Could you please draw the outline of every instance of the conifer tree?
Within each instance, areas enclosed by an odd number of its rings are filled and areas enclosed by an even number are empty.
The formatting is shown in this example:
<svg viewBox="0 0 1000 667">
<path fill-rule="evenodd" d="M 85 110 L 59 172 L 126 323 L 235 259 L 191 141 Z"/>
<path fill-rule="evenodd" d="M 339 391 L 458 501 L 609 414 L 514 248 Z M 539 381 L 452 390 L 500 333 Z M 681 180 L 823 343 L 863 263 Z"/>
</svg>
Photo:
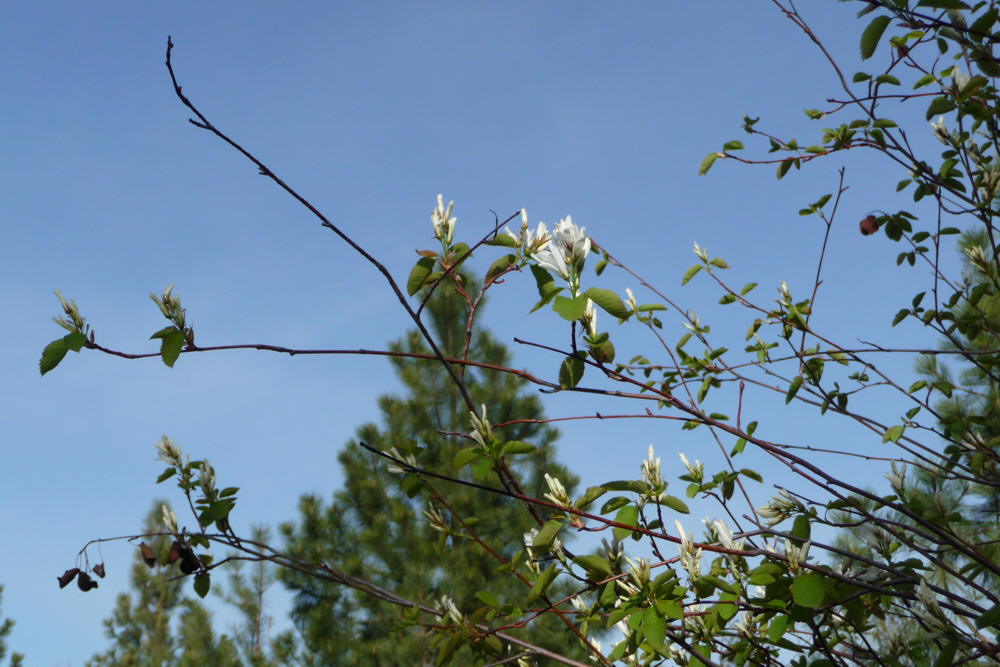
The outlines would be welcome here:
<svg viewBox="0 0 1000 667">
<path fill-rule="evenodd" d="M 0 620 L 0 662 L 5 658 L 8 650 L 6 640 L 13 628 L 15 623 L 12 619 L 8 618 Z M 11 654 L 10 667 L 20 667 L 23 663 L 24 654 L 15 653 Z M 4 586 L 0 585 L 0 601 L 2 601 L 3 587 Z"/>
<path fill-rule="evenodd" d="M 470 443 L 453 434 L 469 431 L 470 411 L 438 362 L 394 357 L 390 360 L 405 389 L 405 395 L 384 395 L 378 400 L 383 424 L 364 424 L 339 456 L 346 481 L 329 503 L 312 494 L 301 498 L 299 521 L 282 527 L 291 553 L 313 562 L 321 560 L 401 595 L 437 607 L 443 594 L 449 596 L 464 614 L 484 605 L 475 593 L 486 590 L 501 600 L 522 600 L 529 590 L 508 574 L 497 574 L 502 564 L 468 536 L 447 508 L 416 493 L 379 459 L 359 446 L 358 440 L 380 450 L 395 450 L 403 456 L 415 455 L 419 467 L 469 479 L 477 472 L 455 466 L 455 454 Z M 293 616 L 301 632 L 308 664 L 337 665 L 416 665 L 434 662 L 437 650 L 430 645 L 430 635 L 417 627 L 401 630 L 401 612 L 370 597 L 286 570 L 281 579 L 296 593 Z M 505 439 L 529 442 L 537 447 L 536 453 L 516 471 L 528 494 L 540 497 L 548 491 L 543 475 L 558 477 L 571 492 L 577 481 L 553 459 L 556 430 L 535 421 L 543 416 L 539 400 L 524 390 L 524 382 L 513 375 L 466 367 L 463 376 L 474 402 L 489 404 L 492 424 L 518 421 L 502 429 Z M 504 557 L 511 558 L 510 543 L 522 544 L 522 535 L 538 526 L 508 498 L 450 484 L 435 489 L 447 503 L 486 544 L 497 546 Z M 463 357 L 469 306 L 452 287 L 441 286 L 428 303 L 427 320 L 446 357 Z M 582 656 L 575 637 L 551 625 L 555 619 L 547 618 L 521 633 L 530 641 L 569 655 Z M 469 358 L 488 363 L 509 365 L 508 348 L 480 328 L 471 339 Z M 426 353 L 427 348 L 415 330 L 390 346 L 397 352 Z M 451 529 L 450 534 L 434 529 L 434 514 Z M 549 592 L 558 600 L 560 587 L 554 586 Z M 457 655 L 457 664 L 472 664 Z"/>
<path fill-rule="evenodd" d="M 105 652 L 93 656 L 87 664 L 93 667 L 194 667 L 198 665 L 211 665 L 224 667 L 241 665 L 236 646 L 229 637 L 215 635 L 208 610 L 198 601 L 184 596 L 186 580 L 175 577 L 177 566 L 163 567 L 163 555 L 169 551 L 171 540 L 166 536 L 145 540 L 156 557 L 156 564 L 150 569 L 137 548 L 131 576 L 132 591 L 119 594 L 111 616 L 104 621 L 105 631 L 112 644 Z M 144 523 L 142 533 L 155 533 L 161 530 L 161 503 L 155 502 Z"/>
</svg>

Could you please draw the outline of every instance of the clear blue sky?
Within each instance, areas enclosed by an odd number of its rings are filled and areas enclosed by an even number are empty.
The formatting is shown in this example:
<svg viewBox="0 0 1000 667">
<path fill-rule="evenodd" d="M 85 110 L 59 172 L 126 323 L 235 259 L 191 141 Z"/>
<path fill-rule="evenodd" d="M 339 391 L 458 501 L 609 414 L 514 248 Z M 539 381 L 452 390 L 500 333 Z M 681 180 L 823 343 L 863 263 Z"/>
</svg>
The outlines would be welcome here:
<svg viewBox="0 0 1000 667">
<path fill-rule="evenodd" d="M 856 222 L 870 211 L 908 205 L 890 195 L 900 174 L 872 157 L 842 155 L 775 182 L 773 169 L 718 163 L 708 178 L 695 175 L 700 159 L 729 139 L 742 139 L 741 115 L 762 115 L 771 128 L 811 144 L 822 124 L 806 122 L 801 109 L 825 106 L 837 83 L 819 53 L 768 1 L 669 3 L 262 3 L 7 3 L 0 12 L 0 51 L 3 73 L 0 279 L 4 294 L 0 379 L 3 461 L 0 491 L 2 613 L 18 622 L 8 643 L 33 665 L 78 665 L 106 644 L 100 624 L 127 583 L 132 550 L 122 543 L 103 547 L 109 577 L 93 594 L 57 590 L 55 580 L 87 539 L 135 532 L 152 499 L 172 492 L 152 483 L 161 469 L 152 446 L 164 432 L 194 456 L 210 458 L 225 484 L 243 487 L 237 525 L 294 519 L 296 499 L 306 491 L 327 495 L 341 483 L 335 454 L 360 423 L 377 417 L 375 398 L 398 387 L 384 360 L 376 358 L 291 358 L 247 351 L 182 357 L 173 371 L 154 360 L 130 362 L 85 351 L 40 380 L 36 365 L 43 345 L 57 336 L 55 287 L 77 300 L 104 345 L 135 352 L 155 350 L 147 336 L 164 324 L 147 294 L 175 282 L 202 344 L 263 342 L 298 347 L 381 347 L 408 327 L 405 317 L 374 270 L 224 144 L 187 124 L 162 65 L 167 34 L 174 36 L 176 68 L 186 91 L 208 116 L 318 205 L 404 280 L 418 248 L 431 246 L 429 215 L 437 192 L 456 201 L 460 237 L 479 236 L 494 219 L 526 207 L 532 220 L 552 223 L 569 214 L 617 256 L 713 324 L 716 333 L 738 351 L 749 316 L 714 306 L 720 294 L 703 280 L 678 288 L 695 240 L 730 262 L 732 283 L 759 282 L 768 296 L 783 279 L 803 298 L 810 286 L 822 233 L 818 219 L 797 216 L 798 209 L 836 187 L 836 168 L 847 166 L 848 191 L 832 239 L 815 322 L 847 343 L 861 337 L 892 345 L 891 314 L 908 302 L 908 274 L 894 266 L 894 251 L 883 237 L 861 238 Z M 562 428 L 561 457 L 590 484 L 637 474 L 649 443 L 678 475 L 677 452 L 712 461 L 711 442 L 663 422 L 589 423 Z M 760 395 L 752 407 L 771 439 L 867 449 L 879 442 L 846 423 L 780 407 L 781 398 Z M 495 292 L 485 320 L 500 336 L 558 343 L 566 335 L 552 313 L 527 314 L 535 289 L 526 275 Z M 801 4 L 807 16 L 851 72 L 857 67 L 855 7 L 828 0 Z M 618 407 L 570 396 L 547 399 L 551 417 Z M 554 377 L 558 359 L 517 348 L 514 363 Z M 623 337 L 619 355 L 654 351 L 655 340 Z M 601 285 L 622 290 L 636 281 L 609 271 Z M 858 481 L 877 485 L 882 470 L 870 465 Z M 668 339 L 677 340 L 680 318 L 667 312 Z M 768 462 L 750 453 L 744 463 L 768 471 Z M 891 362 L 908 374 L 909 359 Z"/>
</svg>

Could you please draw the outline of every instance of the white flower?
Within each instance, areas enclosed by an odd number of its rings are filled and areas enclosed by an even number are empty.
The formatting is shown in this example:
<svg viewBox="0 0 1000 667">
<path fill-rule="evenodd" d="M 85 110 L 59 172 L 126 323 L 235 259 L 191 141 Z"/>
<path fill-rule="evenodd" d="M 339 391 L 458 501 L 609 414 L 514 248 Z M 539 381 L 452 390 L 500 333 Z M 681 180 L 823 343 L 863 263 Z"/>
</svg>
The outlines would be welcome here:
<svg viewBox="0 0 1000 667">
<path fill-rule="evenodd" d="M 451 244 L 457 222 L 457 218 L 452 215 L 454 205 L 454 201 L 450 201 L 447 207 L 444 206 L 443 195 L 438 193 L 437 198 L 437 205 L 431 216 L 435 232 L 435 237 L 447 244 Z"/>
<path fill-rule="evenodd" d="M 571 216 L 567 216 L 558 223 L 552 233 L 550 242 L 532 254 L 539 266 L 556 273 L 565 279 L 569 279 L 571 270 L 577 270 L 589 253 L 592 245 L 591 240 L 586 235 L 586 227 L 579 227 L 572 222 Z"/>
<path fill-rule="evenodd" d="M 591 337 L 595 337 L 598 335 L 597 324 L 597 313 L 593 301 L 587 298 L 587 304 L 585 308 L 584 313 L 581 319 L 588 333 Z"/>
<path fill-rule="evenodd" d="M 543 495 L 558 505 L 564 506 L 568 506 L 572 504 L 567 492 L 560 480 L 545 473 L 544 476 L 550 492 Z"/>
<path fill-rule="evenodd" d="M 945 144 L 950 144 L 950 135 L 945 125 L 943 116 L 938 116 L 936 120 L 930 123 L 930 125 L 934 134 L 938 139 L 940 141 Z"/>
<path fill-rule="evenodd" d="M 638 305 L 635 297 L 630 287 L 625 289 L 628 299 L 628 304 L 630 311 L 634 313 L 638 311 Z"/>
<path fill-rule="evenodd" d="M 160 441 L 156 444 L 156 448 L 159 453 L 159 459 L 170 465 L 177 466 L 182 465 L 181 454 L 180 450 L 168 436 L 162 435 Z"/>
<path fill-rule="evenodd" d="M 642 467 L 641 471 L 642 479 L 656 489 L 662 484 L 661 463 L 661 459 L 654 456 L 654 449 L 651 443 L 648 450 L 648 459 L 642 463 Z"/>
<path fill-rule="evenodd" d="M 691 464 L 684 453 L 680 451 L 679 457 L 693 479 L 700 481 L 703 477 L 704 473 L 704 467 L 700 460 L 696 460 L 694 464 Z"/>
<path fill-rule="evenodd" d="M 492 427 L 487 418 L 487 409 L 484 403 L 481 406 L 482 413 L 481 417 L 470 411 L 470 420 L 472 428 L 471 437 L 478 445 L 484 449 L 488 449 L 493 441 Z"/>
<path fill-rule="evenodd" d="M 394 447 L 386 452 L 395 459 L 403 461 L 411 466 L 416 467 L 416 461 L 415 456 L 411 454 L 405 457 Z M 390 461 L 385 468 L 389 473 L 398 474 L 407 474 L 409 471 L 397 464 Z"/>
<path fill-rule="evenodd" d="M 161 504 L 161 514 L 164 525 L 169 532 L 176 534 L 178 531 L 177 518 L 175 514 L 166 504 Z"/>
<path fill-rule="evenodd" d="M 707 249 L 703 248 L 696 242 L 694 244 L 694 254 L 700 259 L 707 262 L 709 258 Z"/>
<path fill-rule="evenodd" d="M 791 301 L 791 296 L 790 291 L 786 282 L 785 281 L 781 281 L 778 289 L 779 293 L 783 300 L 787 302 Z"/>
<path fill-rule="evenodd" d="M 952 77 L 956 87 L 959 92 L 963 90 L 968 83 L 970 79 L 969 75 L 965 74 L 963 70 L 956 65 L 952 69 Z"/>
<path fill-rule="evenodd" d="M 456 623 L 461 623 L 463 620 L 463 616 L 452 599 L 446 595 L 441 596 L 441 605 L 444 612 L 444 617 L 447 621 L 449 619 Z"/>
</svg>

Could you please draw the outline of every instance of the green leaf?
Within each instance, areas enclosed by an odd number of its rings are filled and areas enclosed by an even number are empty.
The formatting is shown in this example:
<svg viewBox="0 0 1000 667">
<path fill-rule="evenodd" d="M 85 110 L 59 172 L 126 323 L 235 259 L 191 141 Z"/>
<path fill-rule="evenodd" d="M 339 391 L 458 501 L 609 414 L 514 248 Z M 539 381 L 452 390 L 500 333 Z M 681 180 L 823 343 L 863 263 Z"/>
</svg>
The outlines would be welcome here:
<svg viewBox="0 0 1000 667">
<path fill-rule="evenodd" d="M 662 649 L 665 636 L 666 626 L 664 618 L 659 614 L 656 608 L 651 606 L 644 611 L 642 622 L 642 631 L 646 641 L 648 641 L 655 649 Z"/>
<path fill-rule="evenodd" d="M 942 9 L 967 10 L 971 9 L 969 5 L 958 0 L 920 0 L 917 4 L 918 7 L 926 7 L 936 9 Z"/>
<path fill-rule="evenodd" d="M 544 551 L 548 551 L 551 547 L 558 533 L 565 525 L 563 521 L 558 519 L 551 519 L 545 523 L 536 535 L 532 543 L 532 548 Z"/>
<path fill-rule="evenodd" d="M 684 274 L 682 278 L 682 286 L 687 284 L 698 272 L 702 270 L 703 266 L 699 264 L 691 266 Z"/>
<path fill-rule="evenodd" d="M 209 591 L 211 586 L 210 574 L 207 572 L 201 572 L 194 578 L 194 589 L 200 598 L 205 598 Z"/>
<path fill-rule="evenodd" d="M 597 499 L 606 493 L 608 491 L 602 486 L 592 486 L 587 488 L 584 494 L 575 502 L 574 506 L 578 509 L 585 509 Z"/>
<path fill-rule="evenodd" d="M 803 377 L 800 375 L 796 376 L 790 384 L 789 388 L 786 393 L 785 400 L 786 405 L 791 402 L 800 388 L 803 382 Z"/>
<path fill-rule="evenodd" d="M 777 643 L 782 637 L 788 627 L 790 619 L 786 614 L 777 614 L 771 621 L 767 629 L 768 639 L 773 643 Z"/>
<path fill-rule="evenodd" d="M 630 504 L 620 509 L 616 515 L 615 520 L 617 522 L 630 525 L 636 525 L 638 522 L 638 509 L 636 505 Z M 633 531 L 620 527 L 613 528 L 614 537 L 619 540 L 623 540 L 627 537 L 633 534 Z"/>
<path fill-rule="evenodd" d="M 585 291 L 583 294 L 611 315 L 620 319 L 625 319 L 629 313 L 624 303 L 616 293 L 610 290 L 593 287 Z"/>
<path fill-rule="evenodd" d="M 414 266 L 409 275 L 407 282 L 407 291 L 409 296 L 413 296 L 427 281 L 435 266 L 435 260 L 427 257 L 422 257 Z"/>
<path fill-rule="evenodd" d="M 461 449 L 455 455 L 453 463 L 454 467 L 460 470 L 470 463 L 485 456 L 481 449 L 477 446 Z"/>
<path fill-rule="evenodd" d="M 512 254 L 508 254 L 501 257 L 494 261 L 486 272 L 485 278 L 487 282 L 494 278 L 505 271 L 516 262 L 516 256 Z"/>
<path fill-rule="evenodd" d="M 64 337 L 50 342 L 43 350 L 39 364 L 40 374 L 43 375 L 57 367 L 68 351 L 69 347 Z"/>
<path fill-rule="evenodd" d="M 547 569 L 540 574 L 528 595 L 528 605 L 542 595 L 555 578 L 558 572 L 556 563 L 552 563 Z"/>
<path fill-rule="evenodd" d="M 794 519 L 792 528 L 790 532 L 793 537 L 803 542 L 810 540 L 811 530 L 811 526 L 808 516 L 800 515 Z"/>
<path fill-rule="evenodd" d="M 897 425 L 889 428 L 885 431 L 882 442 L 886 443 L 890 442 L 897 443 L 905 431 L 905 426 L 901 425 Z"/>
<path fill-rule="evenodd" d="M 631 501 L 627 498 L 623 496 L 615 496 L 605 502 L 600 511 L 601 514 L 607 514 L 629 504 Z"/>
<path fill-rule="evenodd" d="M 582 317 L 586 308 L 587 300 L 585 296 L 581 295 L 574 298 L 562 296 L 557 296 L 553 304 L 553 310 L 566 320 L 571 321 L 577 321 Z"/>
<path fill-rule="evenodd" d="M 865 60 L 872 57 L 885 30 L 888 26 L 890 22 L 890 17 L 882 15 L 873 19 L 863 31 L 860 42 L 861 58 Z"/>
<path fill-rule="evenodd" d="M 573 559 L 573 562 L 585 569 L 588 573 L 602 577 L 610 577 L 613 573 L 609 561 L 605 558 L 594 555 L 582 555 Z"/>
<path fill-rule="evenodd" d="M 663 494 L 657 501 L 657 503 L 671 508 L 678 512 L 685 514 L 691 513 L 688 507 L 681 499 L 671 495 Z"/>
<path fill-rule="evenodd" d="M 975 623 L 977 628 L 981 629 L 1000 625 L 1000 603 L 992 607 L 976 618 Z"/>
<path fill-rule="evenodd" d="M 489 607 L 496 608 L 500 606 L 499 602 L 495 595 L 488 591 L 479 591 L 475 593 L 475 597 L 481 601 Z"/>
<path fill-rule="evenodd" d="M 792 583 L 791 590 L 794 601 L 801 606 L 809 608 L 817 608 L 822 602 L 824 597 L 823 576 L 813 572 L 809 572 L 800 575 L 795 578 Z"/>
<path fill-rule="evenodd" d="M 506 442 L 501 449 L 501 456 L 507 456 L 519 454 L 528 454 L 536 452 L 536 447 L 529 443 L 515 440 Z"/>
<path fill-rule="evenodd" d="M 159 484 L 168 479 L 176 473 L 176 469 L 172 467 L 165 469 L 158 477 L 155 482 Z"/>
<path fill-rule="evenodd" d="M 156 333 L 150 338 L 161 338 L 161 344 L 160 354 L 162 359 L 166 366 L 172 367 L 179 356 L 185 341 L 184 333 L 176 327 L 169 327 Z"/>
<path fill-rule="evenodd" d="M 725 151 L 743 150 L 744 148 L 743 143 L 737 140 L 732 140 L 724 144 L 723 149 Z"/>
<path fill-rule="evenodd" d="M 707 155 L 701 163 L 698 170 L 698 175 L 705 175 L 710 169 L 719 157 L 724 157 L 723 155 L 717 152 L 712 152 Z"/>
<path fill-rule="evenodd" d="M 956 107 L 953 101 L 947 97 L 942 96 L 934 98 L 928 106 L 926 113 L 926 119 L 931 120 L 934 116 L 944 114 L 953 111 Z"/>
<path fill-rule="evenodd" d="M 560 367 L 559 374 L 560 385 L 562 388 L 571 389 L 577 386 L 584 374 L 585 368 L 584 362 L 579 358 L 570 354 L 563 361 Z"/>
<path fill-rule="evenodd" d="M 86 337 L 83 333 L 77 332 L 72 332 L 63 337 L 70 351 L 78 352 L 83 348 L 86 343 Z"/>
</svg>

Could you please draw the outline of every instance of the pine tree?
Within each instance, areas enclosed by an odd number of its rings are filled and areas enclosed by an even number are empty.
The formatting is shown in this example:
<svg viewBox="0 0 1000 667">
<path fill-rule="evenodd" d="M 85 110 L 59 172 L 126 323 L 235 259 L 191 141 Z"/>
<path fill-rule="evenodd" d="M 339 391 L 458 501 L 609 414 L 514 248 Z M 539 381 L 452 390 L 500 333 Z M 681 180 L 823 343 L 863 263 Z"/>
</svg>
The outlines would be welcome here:
<svg viewBox="0 0 1000 667">
<path fill-rule="evenodd" d="M 13 628 L 15 623 L 11 618 L 0 620 L 0 662 L 5 658 L 8 650 L 6 640 Z M 11 656 L 10 667 L 20 667 L 23 663 L 24 654 L 14 653 Z M 4 586 L 0 585 L 0 601 L 2 601 L 3 587 Z"/>
<path fill-rule="evenodd" d="M 226 636 L 217 637 L 212 629 L 210 614 L 201 603 L 186 596 L 184 590 L 187 579 L 176 578 L 176 566 L 162 567 L 163 557 L 169 550 L 171 541 L 168 537 L 155 537 L 145 541 L 157 556 L 157 564 L 152 568 L 148 567 L 137 549 L 131 577 L 132 592 L 120 593 L 111 616 L 104 621 L 105 631 L 112 644 L 106 651 L 92 657 L 87 664 L 96 667 L 194 667 L 198 665 L 210 665 L 222 667 L 241 665 L 235 644 Z M 142 533 L 154 533 L 161 530 L 161 503 L 155 502 L 145 520 Z M 177 623 L 176 635 L 172 626 Z"/>
<path fill-rule="evenodd" d="M 291 553 L 312 562 L 322 561 L 413 600 L 439 608 L 441 595 L 448 595 L 465 614 L 483 605 L 474 594 L 485 589 L 502 601 L 522 602 L 528 590 L 508 574 L 495 573 L 501 564 L 471 539 L 445 535 L 431 528 L 424 512 L 438 511 L 450 521 L 450 513 L 420 493 L 410 496 L 384 462 L 352 441 L 338 456 L 345 475 L 344 487 L 327 503 L 312 494 L 301 498 L 299 522 L 281 527 Z M 282 580 L 296 594 L 293 615 L 305 645 L 308 665 L 416 665 L 433 663 L 437 652 L 420 628 L 400 629 L 400 610 L 354 591 L 284 570 Z M 378 449 L 415 455 L 419 467 L 469 479 L 468 468 L 461 474 L 454 465 L 455 453 L 471 443 L 450 433 L 469 431 L 469 411 L 445 370 L 437 362 L 392 357 L 392 363 L 407 392 L 403 396 L 383 395 L 378 402 L 384 423 L 362 425 L 356 439 Z M 532 457 L 519 457 L 516 473 L 526 493 L 540 497 L 548 491 L 543 474 L 557 476 L 571 492 L 577 480 L 553 460 L 556 429 L 530 421 L 543 417 L 539 400 L 524 390 L 524 381 L 512 375 L 467 368 L 463 374 L 473 401 L 490 405 L 489 420 L 495 424 L 524 419 L 502 430 L 505 439 L 526 441 L 538 447 Z M 538 525 L 512 499 L 442 482 L 431 482 L 437 492 L 459 513 L 488 545 L 522 544 L 522 535 Z M 447 357 L 461 357 L 466 341 L 467 302 L 452 288 L 441 286 L 427 306 L 429 326 Z M 547 617 L 519 633 L 526 639 L 569 655 L 583 655 L 563 627 L 555 628 Z M 481 329 L 471 339 L 469 359 L 508 366 L 510 358 L 507 348 Z M 428 349 L 415 330 L 390 346 L 398 352 L 427 353 Z M 455 664 L 473 664 L 470 656 L 456 658 Z M 511 546 L 501 547 L 504 558 L 512 557 Z M 558 585 L 549 591 L 558 599 Z"/>
</svg>

